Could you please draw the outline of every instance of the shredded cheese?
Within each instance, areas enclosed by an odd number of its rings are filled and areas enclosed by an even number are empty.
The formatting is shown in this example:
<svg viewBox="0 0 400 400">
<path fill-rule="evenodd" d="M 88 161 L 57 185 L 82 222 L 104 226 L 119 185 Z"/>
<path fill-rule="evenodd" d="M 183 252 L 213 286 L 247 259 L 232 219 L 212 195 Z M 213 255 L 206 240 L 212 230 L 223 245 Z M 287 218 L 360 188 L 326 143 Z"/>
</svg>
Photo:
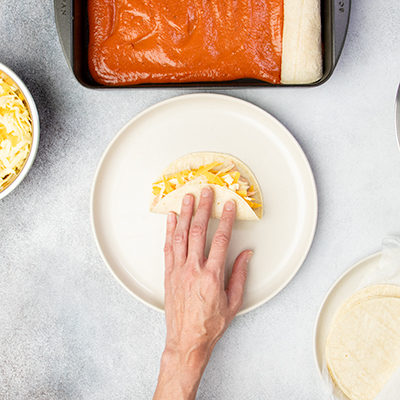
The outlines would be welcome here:
<svg viewBox="0 0 400 400">
<path fill-rule="evenodd" d="M 168 176 L 163 176 L 163 180 L 153 183 L 152 191 L 154 195 L 161 199 L 173 191 L 187 184 L 205 183 L 218 185 L 230 189 L 242 197 L 251 208 L 256 208 L 261 207 L 261 204 L 255 203 L 253 197 L 255 193 L 253 186 L 250 186 L 246 179 L 243 178 L 232 161 L 228 165 L 215 162 L 196 169 L 190 170 L 184 170 Z"/>
<path fill-rule="evenodd" d="M 0 191 L 6 187 L 21 170 L 29 153 L 32 141 L 32 124 L 29 112 L 23 101 L 23 96 L 13 84 L 11 86 L 0 77 Z"/>
</svg>

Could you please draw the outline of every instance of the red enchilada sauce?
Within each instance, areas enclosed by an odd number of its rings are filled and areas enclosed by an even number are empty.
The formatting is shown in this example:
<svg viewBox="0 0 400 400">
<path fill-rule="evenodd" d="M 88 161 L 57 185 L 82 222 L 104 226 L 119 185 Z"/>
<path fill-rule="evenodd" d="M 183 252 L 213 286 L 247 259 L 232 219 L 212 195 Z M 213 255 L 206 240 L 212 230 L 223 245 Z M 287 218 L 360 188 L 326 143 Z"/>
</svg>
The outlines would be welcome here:
<svg viewBox="0 0 400 400">
<path fill-rule="evenodd" d="M 94 80 L 105 85 L 123 85 L 147 83 L 222 81 L 244 78 L 254 78 L 274 83 L 280 83 L 283 24 L 283 0 L 88 0 L 89 26 L 89 68 Z"/>
</svg>

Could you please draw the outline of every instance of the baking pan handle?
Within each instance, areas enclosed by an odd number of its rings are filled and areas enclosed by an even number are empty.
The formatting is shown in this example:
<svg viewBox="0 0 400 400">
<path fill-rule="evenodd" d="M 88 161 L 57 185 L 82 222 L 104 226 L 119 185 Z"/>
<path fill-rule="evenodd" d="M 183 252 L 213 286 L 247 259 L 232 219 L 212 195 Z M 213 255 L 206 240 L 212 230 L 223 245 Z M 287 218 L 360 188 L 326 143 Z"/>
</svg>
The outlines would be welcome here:
<svg viewBox="0 0 400 400">
<path fill-rule="evenodd" d="M 337 64 L 342 50 L 344 45 L 345 40 L 349 23 L 350 14 L 351 0 L 333 0 L 334 2 L 333 9 L 334 7 L 334 55 L 335 65 Z"/>
<path fill-rule="evenodd" d="M 56 24 L 59 38 L 64 55 L 67 60 L 69 66 L 72 71 L 72 42 L 73 38 L 72 33 L 73 8 L 72 4 L 72 0 L 54 0 L 54 7 Z"/>
</svg>

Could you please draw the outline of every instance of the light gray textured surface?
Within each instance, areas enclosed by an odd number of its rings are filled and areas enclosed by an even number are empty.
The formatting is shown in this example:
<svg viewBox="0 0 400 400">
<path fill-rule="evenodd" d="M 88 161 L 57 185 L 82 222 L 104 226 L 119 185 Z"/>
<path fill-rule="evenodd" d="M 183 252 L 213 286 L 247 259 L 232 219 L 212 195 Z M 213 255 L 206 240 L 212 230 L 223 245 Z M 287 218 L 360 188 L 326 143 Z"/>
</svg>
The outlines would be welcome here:
<svg viewBox="0 0 400 400">
<path fill-rule="evenodd" d="M 91 233 L 89 203 L 92 180 L 101 155 L 110 141 L 122 126 L 141 111 L 164 99 L 194 91 L 186 90 L 149 90 L 91 91 L 80 86 L 69 71 L 58 40 L 51 0 L 1 0 L 0 5 L 0 60 L 22 78 L 36 100 L 41 120 L 41 143 L 33 168 L 17 190 L 0 202 L 0 399 L 149 399 L 154 391 L 165 334 L 164 316 L 146 307 L 126 292 L 111 275 L 99 256 Z M 319 219 L 315 239 L 308 257 L 297 275 L 279 295 L 258 309 L 236 319 L 216 348 L 200 386 L 198 399 L 252 399 L 320 400 L 325 398 L 313 357 L 312 338 L 315 317 L 324 295 L 335 280 L 356 261 L 379 250 L 383 236 L 400 233 L 400 155 L 395 140 L 394 103 L 400 76 L 400 2 L 396 0 L 382 2 L 353 0 L 349 33 L 339 64 L 330 80 L 320 87 L 307 89 L 277 88 L 251 90 L 217 91 L 247 100 L 265 109 L 285 124 L 302 146 L 314 171 L 319 197 Z"/>
</svg>

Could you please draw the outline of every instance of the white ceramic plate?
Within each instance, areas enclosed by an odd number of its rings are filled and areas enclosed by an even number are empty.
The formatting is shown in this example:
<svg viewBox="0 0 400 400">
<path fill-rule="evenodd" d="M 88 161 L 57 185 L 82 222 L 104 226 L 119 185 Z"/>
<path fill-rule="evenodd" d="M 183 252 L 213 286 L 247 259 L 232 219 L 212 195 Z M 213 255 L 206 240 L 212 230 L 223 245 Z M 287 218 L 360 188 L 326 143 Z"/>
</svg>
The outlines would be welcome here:
<svg viewBox="0 0 400 400">
<path fill-rule="evenodd" d="M 304 153 L 292 135 L 273 117 L 261 109 L 247 102 L 228 96 L 212 94 L 193 94 L 173 98 L 157 104 L 141 113 L 124 126 L 109 145 L 100 162 L 94 180 L 91 199 L 91 214 L 93 231 L 100 253 L 110 270 L 121 284 L 138 299 L 153 308 L 163 312 L 164 306 L 163 277 L 164 273 L 163 250 L 166 216 L 149 213 L 149 202 L 151 185 L 165 166 L 178 157 L 192 152 L 207 151 L 230 153 L 245 162 L 257 176 L 263 192 L 265 204 L 264 218 L 259 222 L 245 221 L 236 222 L 226 265 L 231 265 L 239 252 L 245 249 L 251 249 L 255 252 L 250 265 L 243 306 L 240 313 L 246 312 L 264 303 L 278 293 L 294 276 L 304 261 L 313 240 L 317 218 L 317 196 L 313 175 Z M 217 221 L 211 220 L 208 239 L 216 231 Z"/>
<path fill-rule="evenodd" d="M 360 282 L 374 270 L 379 267 L 379 264 L 382 253 L 378 252 L 360 261 L 348 269 L 332 286 L 325 297 L 319 310 L 316 321 L 314 331 L 314 355 L 316 364 L 321 377 L 322 373 L 326 343 L 335 314 L 340 305 L 355 293 L 359 288 Z"/>
</svg>

